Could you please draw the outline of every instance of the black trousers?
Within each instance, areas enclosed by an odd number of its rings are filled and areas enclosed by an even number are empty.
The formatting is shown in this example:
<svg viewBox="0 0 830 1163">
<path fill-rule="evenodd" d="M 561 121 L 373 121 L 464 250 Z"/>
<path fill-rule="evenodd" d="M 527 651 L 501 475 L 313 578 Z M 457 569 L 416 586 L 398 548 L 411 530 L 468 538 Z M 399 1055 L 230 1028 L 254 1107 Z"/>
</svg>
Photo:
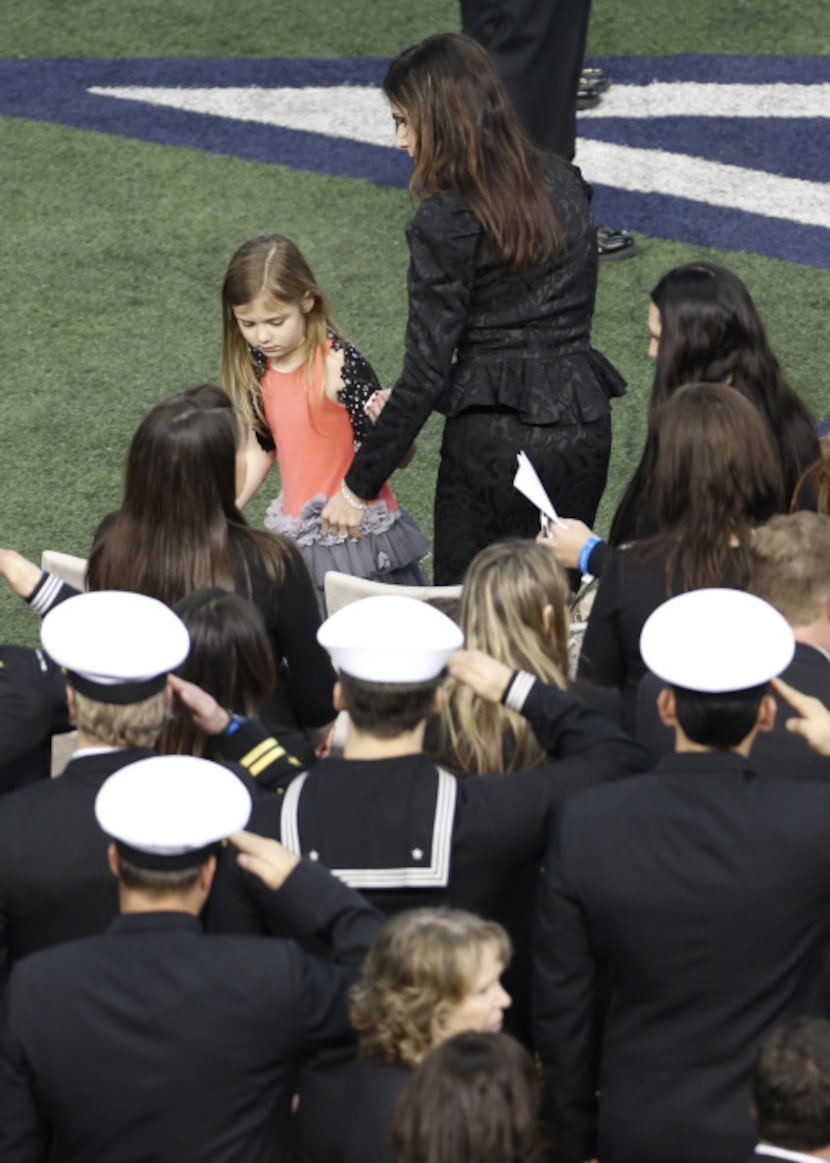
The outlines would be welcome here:
<svg viewBox="0 0 830 1163">
<path fill-rule="evenodd" d="M 570 160 L 575 153 L 576 95 L 584 56 L 590 12 L 590 0 L 460 0 L 462 29 L 490 52 L 520 117 L 532 139 L 539 147 Z"/>
<path fill-rule="evenodd" d="M 444 585 L 460 583 L 470 561 L 484 546 L 509 537 L 534 538 L 540 529 L 539 512 L 513 486 L 518 451 L 525 450 L 558 512 L 592 525 L 606 483 L 611 444 L 611 414 L 590 423 L 567 425 L 528 425 L 513 412 L 474 408 L 447 420 L 442 443 L 435 498 L 434 551 L 434 584 Z"/>
</svg>

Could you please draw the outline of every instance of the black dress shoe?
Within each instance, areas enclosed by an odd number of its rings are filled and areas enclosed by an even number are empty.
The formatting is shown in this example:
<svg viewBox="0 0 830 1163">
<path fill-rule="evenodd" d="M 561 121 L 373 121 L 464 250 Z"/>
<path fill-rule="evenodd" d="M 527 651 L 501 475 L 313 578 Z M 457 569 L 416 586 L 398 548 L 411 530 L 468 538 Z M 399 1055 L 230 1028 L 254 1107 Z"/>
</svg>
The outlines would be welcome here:
<svg viewBox="0 0 830 1163">
<path fill-rule="evenodd" d="M 576 109 L 580 111 L 593 108 L 600 104 L 601 100 L 601 92 L 595 87 L 580 80 L 577 93 L 576 104 Z"/>
<path fill-rule="evenodd" d="M 639 246 L 630 231 L 599 226 L 597 230 L 597 242 L 599 261 L 607 261 L 623 259 L 634 256 L 639 250 Z"/>
<path fill-rule="evenodd" d="M 588 86 L 594 89 L 600 94 L 606 92 L 610 87 L 612 83 L 612 79 L 608 73 L 603 69 L 598 67 L 583 67 L 580 76 L 580 85 Z"/>
</svg>

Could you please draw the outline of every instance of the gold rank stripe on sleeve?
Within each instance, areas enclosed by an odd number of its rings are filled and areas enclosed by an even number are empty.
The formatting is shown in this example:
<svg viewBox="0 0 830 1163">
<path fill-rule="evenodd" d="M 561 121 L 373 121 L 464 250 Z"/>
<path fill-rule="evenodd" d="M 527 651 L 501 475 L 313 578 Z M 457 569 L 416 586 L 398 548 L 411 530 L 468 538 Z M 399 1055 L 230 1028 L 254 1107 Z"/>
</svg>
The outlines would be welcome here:
<svg viewBox="0 0 830 1163">
<path fill-rule="evenodd" d="M 244 756 L 240 760 L 241 765 L 247 769 L 252 776 L 256 777 L 274 762 L 286 756 L 286 751 L 277 741 L 274 737 L 269 737 L 261 742 Z M 288 760 L 300 766 L 299 761 L 290 756 Z"/>
</svg>

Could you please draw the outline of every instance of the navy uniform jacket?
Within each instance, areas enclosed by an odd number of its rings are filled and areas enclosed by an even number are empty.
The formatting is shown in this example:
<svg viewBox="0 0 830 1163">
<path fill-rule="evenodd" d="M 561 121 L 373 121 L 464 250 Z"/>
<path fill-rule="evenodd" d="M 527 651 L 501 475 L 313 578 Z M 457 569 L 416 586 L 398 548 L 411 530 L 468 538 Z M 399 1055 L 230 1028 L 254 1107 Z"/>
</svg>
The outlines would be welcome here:
<svg viewBox="0 0 830 1163">
<path fill-rule="evenodd" d="M 39 650 L 10 645 L 0 645 L 0 794 L 50 776 L 51 735 L 70 730 L 63 672 Z"/>
<path fill-rule="evenodd" d="M 453 905 L 492 915 L 511 897 L 511 878 L 537 865 L 544 852 L 552 816 L 569 794 L 648 767 L 646 754 L 613 724 L 574 695 L 524 677 L 527 695 L 522 708 L 552 760 L 530 771 L 458 780 L 421 754 L 374 760 L 325 759 L 290 783 L 284 793 L 255 803 L 250 829 L 279 839 L 289 848 L 322 862 L 349 885 L 364 892 L 375 906 L 388 914 L 419 905 Z M 223 931 L 270 932 L 268 914 L 273 898 L 233 862 L 219 869 L 210 904 L 210 923 Z"/>
<path fill-rule="evenodd" d="M 666 756 L 651 773 L 588 792 L 565 805 L 540 878 L 536 955 L 535 1035 L 545 1071 L 547 1112 L 556 1135 L 556 1163 L 579 1163 L 598 1154 L 603 1163 L 665 1163 L 669 1143 L 671 1163 L 725 1163 L 749 1156 L 757 1140 L 750 1115 L 749 1075 L 761 1041 L 774 1027 L 801 1015 L 826 1015 L 823 960 L 830 921 L 830 786 L 759 775 L 735 753 L 703 753 Z M 604 1029 L 596 1029 L 599 976 L 607 993 Z"/>
<path fill-rule="evenodd" d="M 5 1163 L 198 1163 L 272 1163 L 293 1158 L 290 1135 L 290 1106 L 298 1063 L 316 1048 L 349 1038 L 345 992 L 356 976 L 356 964 L 373 939 L 381 920 L 360 897 L 310 862 L 301 862 L 277 895 L 277 906 L 331 947 L 340 963 L 311 957 L 287 940 L 205 935 L 197 918 L 185 913 L 165 912 L 121 915 L 104 934 L 42 951 L 16 966 L 10 979 L 0 1055 L 0 1159 Z"/>
<path fill-rule="evenodd" d="M 322 760 L 305 776 L 294 780 L 283 794 L 255 804 L 249 827 L 325 864 L 387 915 L 412 907 L 444 905 L 466 908 L 502 922 L 510 931 L 517 952 L 505 983 L 515 1000 L 510 1015 L 511 1030 L 521 1037 L 529 1039 L 529 943 L 536 875 L 547 842 L 552 818 L 568 795 L 649 767 L 647 755 L 617 727 L 577 697 L 522 675 L 515 685 L 526 697 L 510 705 L 527 716 L 544 748 L 554 759 L 530 771 L 457 780 L 420 753 L 390 760 Z M 272 903 L 251 876 L 232 864 L 220 865 L 208 909 L 208 924 L 217 930 L 256 933 L 276 931 L 268 913 Z"/>
<path fill-rule="evenodd" d="M 72 758 L 60 778 L 41 782 L 0 798 L 0 982 L 5 978 L 12 962 L 28 954 L 63 941 L 102 932 L 118 912 L 117 882 L 107 866 L 107 841 L 94 816 L 95 796 L 109 775 L 132 762 L 151 756 L 153 752 L 143 749 L 119 749 Z"/>
</svg>

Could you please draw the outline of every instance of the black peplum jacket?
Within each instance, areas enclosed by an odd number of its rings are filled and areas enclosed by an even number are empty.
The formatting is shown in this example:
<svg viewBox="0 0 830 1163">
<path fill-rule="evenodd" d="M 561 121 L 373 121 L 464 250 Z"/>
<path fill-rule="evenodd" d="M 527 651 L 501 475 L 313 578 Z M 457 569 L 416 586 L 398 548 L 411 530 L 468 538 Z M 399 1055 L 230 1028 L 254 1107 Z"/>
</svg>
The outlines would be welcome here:
<svg viewBox="0 0 830 1163">
<path fill-rule="evenodd" d="M 451 194 L 436 194 L 423 201 L 406 230 L 411 259 L 408 274 L 409 309 L 403 369 L 380 419 L 361 445 L 345 482 L 359 497 L 372 498 L 398 464 L 433 409 L 452 417 L 470 408 L 490 407 L 514 411 L 529 424 L 580 424 L 606 416 L 609 397 L 623 395 L 626 383 L 605 357 L 591 347 L 590 335 L 597 280 L 596 233 L 589 206 L 590 191 L 575 166 L 551 157 L 545 160 L 544 177 L 566 239 L 564 255 L 550 265 L 514 273 L 504 268 L 468 205 Z"/>
</svg>

